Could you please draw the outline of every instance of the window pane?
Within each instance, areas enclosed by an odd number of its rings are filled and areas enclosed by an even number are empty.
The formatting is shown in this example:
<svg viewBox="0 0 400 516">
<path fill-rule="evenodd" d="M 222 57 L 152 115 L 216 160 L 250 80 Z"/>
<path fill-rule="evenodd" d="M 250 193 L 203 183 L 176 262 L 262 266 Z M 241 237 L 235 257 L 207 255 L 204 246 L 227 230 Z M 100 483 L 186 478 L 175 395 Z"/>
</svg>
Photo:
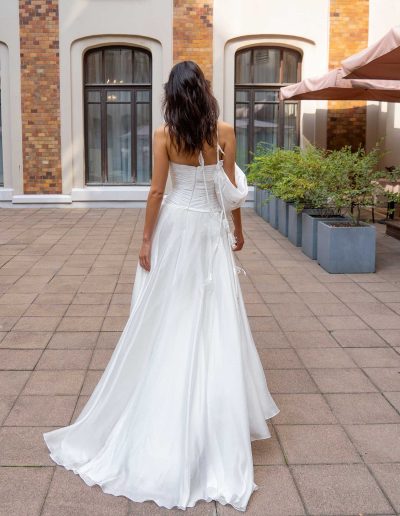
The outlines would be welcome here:
<svg viewBox="0 0 400 516">
<path fill-rule="evenodd" d="M 264 91 L 255 91 L 255 101 L 258 102 L 265 102 L 278 101 L 278 91 L 271 90 L 268 90 Z"/>
<path fill-rule="evenodd" d="M 129 102 L 130 104 L 131 99 L 131 95 L 130 91 L 119 91 L 115 89 L 113 90 L 108 90 L 107 93 L 107 102 Z"/>
<path fill-rule="evenodd" d="M 235 124 L 236 142 L 236 160 L 239 166 L 243 169 L 248 162 L 248 149 L 249 127 L 249 106 L 246 104 L 241 104 L 237 103 L 236 106 L 236 120 Z"/>
<path fill-rule="evenodd" d="M 138 83 L 140 84 L 147 83 L 151 83 L 150 74 L 150 62 L 149 55 L 146 53 L 138 51 L 134 51 L 134 74 L 133 79 L 134 83 Z"/>
<path fill-rule="evenodd" d="M 250 83 L 252 82 L 251 77 L 251 50 L 246 51 L 238 53 L 236 56 L 235 77 L 235 81 L 237 84 Z"/>
<path fill-rule="evenodd" d="M 88 170 L 89 182 L 102 182 L 101 163 L 101 117 L 100 104 L 88 104 L 87 139 L 86 139 L 88 147 Z"/>
<path fill-rule="evenodd" d="M 149 183 L 150 179 L 150 161 L 151 155 L 150 150 L 150 108 L 149 104 L 137 104 L 136 110 L 137 118 L 137 155 L 136 178 L 136 183 Z"/>
<path fill-rule="evenodd" d="M 96 84 L 103 82 L 102 73 L 102 53 L 100 49 L 99 51 L 95 51 L 91 52 L 87 55 L 86 68 L 86 82 Z"/>
<path fill-rule="evenodd" d="M 298 104 L 292 103 L 284 103 L 284 148 L 289 149 L 293 148 L 297 143 L 297 126 L 298 108 Z"/>
<path fill-rule="evenodd" d="M 107 146 L 108 180 L 109 183 L 131 182 L 131 104 L 107 104 Z"/>
<path fill-rule="evenodd" d="M 236 102 L 248 102 L 249 100 L 249 91 L 236 91 Z"/>
<path fill-rule="evenodd" d="M 105 79 L 107 84 L 120 84 L 125 82 L 130 83 L 132 82 L 132 49 L 105 49 Z"/>
<path fill-rule="evenodd" d="M 254 52 L 254 83 L 279 83 L 280 81 L 279 77 L 280 61 L 280 50 L 266 47 L 265 48 L 255 49 Z"/>
<path fill-rule="evenodd" d="M 258 143 L 266 144 L 268 147 L 277 144 L 278 128 L 278 104 L 254 104 L 254 129 L 253 150 L 255 151 Z"/>
<path fill-rule="evenodd" d="M 296 52 L 284 51 L 283 54 L 283 83 L 293 83 L 298 82 L 297 71 L 299 59 L 300 55 Z"/>
<path fill-rule="evenodd" d="M 137 102 L 149 102 L 150 100 L 150 91 L 146 90 L 147 91 L 137 91 L 137 97 L 136 95 Z"/>
<path fill-rule="evenodd" d="M 88 91 L 87 98 L 88 98 L 88 102 L 100 102 L 100 92 L 98 91 Z"/>
</svg>

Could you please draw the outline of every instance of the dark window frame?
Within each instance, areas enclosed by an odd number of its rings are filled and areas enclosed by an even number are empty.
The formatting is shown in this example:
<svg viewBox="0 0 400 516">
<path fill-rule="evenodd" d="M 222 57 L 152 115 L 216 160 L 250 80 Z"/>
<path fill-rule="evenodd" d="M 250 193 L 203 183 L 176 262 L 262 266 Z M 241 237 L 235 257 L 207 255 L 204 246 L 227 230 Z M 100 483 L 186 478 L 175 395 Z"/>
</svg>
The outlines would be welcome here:
<svg viewBox="0 0 400 516">
<path fill-rule="evenodd" d="M 152 106 L 153 102 L 152 73 L 152 55 L 150 51 L 144 48 L 130 45 L 104 45 L 104 46 L 92 48 L 85 52 L 83 62 L 84 135 L 85 175 L 85 184 L 88 186 L 149 186 L 152 178 Z M 107 90 L 114 90 L 121 91 L 131 91 L 131 102 L 114 102 L 111 104 L 130 104 L 131 108 L 131 182 L 108 182 L 107 137 Z M 105 83 L 105 50 L 124 49 L 131 50 L 132 54 L 132 59 L 134 59 L 134 52 L 138 52 L 145 53 L 149 59 L 149 68 L 150 82 L 146 83 L 124 82 L 123 84 Z M 148 104 L 150 113 L 149 118 L 149 151 L 150 161 L 149 180 L 145 183 L 138 183 L 136 180 L 137 146 L 137 127 L 136 108 L 137 104 Z M 89 104 L 100 104 L 101 118 L 101 171 L 102 181 L 89 181 L 89 151 L 87 138 L 88 130 L 88 108 Z M 101 51 L 102 69 L 102 83 L 87 83 L 88 68 L 87 63 L 89 54 Z M 149 102 L 138 102 L 136 101 L 138 91 L 149 91 Z M 88 102 L 88 93 L 95 91 L 100 93 L 100 102 Z M 132 65 L 132 74 L 134 68 Z"/>
<path fill-rule="evenodd" d="M 291 84 L 286 82 L 268 83 L 239 83 L 236 81 L 237 69 L 237 59 L 240 54 L 251 51 L 250 68 L 250 78 L 254 79 L 254 57 L 255 51 L 266 48 L 280 50 L 279 80 L 282 81 L 284 72 L 283 57 L 285 51 L 298 54 L 299 58 L 297 65 L 297 82 L 301 81 L 301 76 L 302 56 L 301 52 L 291 48 L 277 45 L 255 45 L 241 48 L 235 52 L 234 77 L 234 122 L 235 132 L 237 123 L 236 110 L 237 104 L 249 104 L 249 125 L 247 147 L 247 155 L 248 163 L 250 163 L 254 145 L 254 104 L 270 104 L 278 106 L 278 125 L 277 142 L 276 146 L 283 148 L 284 144 L 284 117 L 285 113 L 284 108 L 284 104 L 297 104 L 296 133 L 296 145 L 299 145 L 300 139 L 300 101 L 283 101 L 278 99 L 278 101 L 255 102 L 255 93 L 258 91 L 278 91 L 282 87 Z M 243 91 L 248 93 L 249 102 L 240 102 L 236 100 L 238 91 Z"/>
</svg>

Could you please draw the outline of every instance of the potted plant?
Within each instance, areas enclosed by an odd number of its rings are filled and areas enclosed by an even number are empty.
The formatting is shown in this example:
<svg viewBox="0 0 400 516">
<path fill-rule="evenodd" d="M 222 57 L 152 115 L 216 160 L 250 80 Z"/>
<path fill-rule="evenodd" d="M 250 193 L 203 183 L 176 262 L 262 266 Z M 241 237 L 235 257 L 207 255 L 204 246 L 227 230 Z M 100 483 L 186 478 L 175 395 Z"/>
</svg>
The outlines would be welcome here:
<svg viewBox="0 0 400 516">
<path fill-rule="evenodd" d="M 389 173 L 377 169 L 377 165 L 381 157 L 381 152 L 378 144 L 368 153 L 360 146 L 354 153 L 349 145 L 339 150 L 331 151 L 327 163 L 325 180 L 329 190 L 331 205 L 337 210 L 347 209 L 350 216 L 347 220 L 325 221 L 318 221 L 317 256 L 317 261 L 326 270 L 331 273 L 366 273 L 375 272 L 376 238 L 376 227 L 366 221 L 361 221 L 361 211 L 363 207 L 370 207 L 374 205 L 377 192 L 383 189 L 378 180 L 383 178 Z"/>
</svg>

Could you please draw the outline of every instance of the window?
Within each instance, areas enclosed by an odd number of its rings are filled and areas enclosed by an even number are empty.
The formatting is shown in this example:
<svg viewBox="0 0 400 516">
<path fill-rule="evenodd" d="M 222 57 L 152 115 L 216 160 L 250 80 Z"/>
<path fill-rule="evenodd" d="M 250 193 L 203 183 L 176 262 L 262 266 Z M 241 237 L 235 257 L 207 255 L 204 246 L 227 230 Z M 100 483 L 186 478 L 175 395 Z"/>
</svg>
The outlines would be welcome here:
<svg viewBox="0 0 400 516">
<path fill-rule="evenodd" d="M 264 46 L 244 49 L 237 52 L 235 58 L 235 127 L 237 143 L 237 163 L 242 167 L 249 163 L 257 146 L 261 142 L 269 146 L 277 146 L 285 148 L 291 148 L 299 143 L 299 101 L 279 101 L 279 90 L 282 86 L 300 81 L 301 54 L 296 51 L 287 48 Z"/>
<path fill-rule="evenodd" d="M 146 50 L 127 46 L 109 46 L 90 50 L 85 55 L 84 65 L 85 125 L 85 167 L 86 183 L 92 185 L 98 184 L 107 185 L 130 184 L 149 185 L 151 178 L 151 55 Z"/>
</svg>

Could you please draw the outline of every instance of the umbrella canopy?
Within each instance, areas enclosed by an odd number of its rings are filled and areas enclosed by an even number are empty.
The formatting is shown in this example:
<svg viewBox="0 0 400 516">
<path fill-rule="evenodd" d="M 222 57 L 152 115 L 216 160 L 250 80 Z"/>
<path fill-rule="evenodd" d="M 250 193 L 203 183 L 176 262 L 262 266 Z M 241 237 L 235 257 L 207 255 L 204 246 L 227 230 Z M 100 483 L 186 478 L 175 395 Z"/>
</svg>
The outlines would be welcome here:
<svg viewBox="0 0 400 516">
<path fill-rule="evenodd" d="M 347 78 L 375 79 L 394 80 L 400 80 L 400 26 L 395 26 L 378 41 L 364 50 L 345 59 L 341 63 Z"/>
<path fill-rule="evenodd" d="M 400 81 L 362 80 L 354 80 L 344 79 L 345 71 L 341 68 L 337 68 L 321 76 L 305 79 L 298 83 L 281 88 L 279 96 L 281 100 L 365 100 L 395 102 L 400 102 Z"/>
</svg>

